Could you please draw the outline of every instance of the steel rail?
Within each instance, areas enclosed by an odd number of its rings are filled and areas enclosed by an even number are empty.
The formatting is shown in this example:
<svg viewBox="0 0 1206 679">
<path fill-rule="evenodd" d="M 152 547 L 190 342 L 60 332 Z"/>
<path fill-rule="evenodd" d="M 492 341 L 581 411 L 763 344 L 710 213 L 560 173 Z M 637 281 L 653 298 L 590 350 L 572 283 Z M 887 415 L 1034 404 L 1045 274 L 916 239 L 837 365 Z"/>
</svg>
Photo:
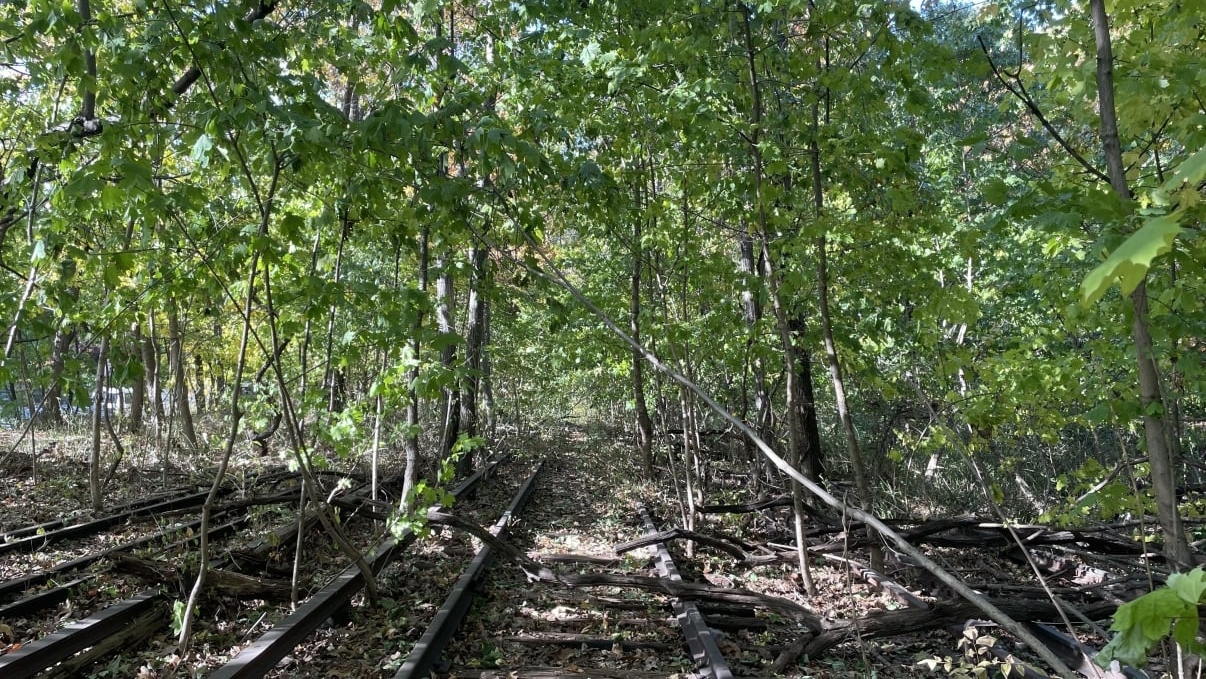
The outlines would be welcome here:
<svg viewBox="0 0 1206 679">
<path fill-rule="evenodd" d="M 8 679 L 23 679 L 37 674 L 77 652 L 122 631 L 125 627 L 162 601 L 162 596 L 154 590 L 147 590 L 131 598 L 108 607 L 89 617 L 66 626 L 54 633 L 23 646 L 19 649 L 0 657 L 0 675 Z"/>
<path fill-rule="evenodd" d="M 140 498 L 129 502 L 114 506 L 109 510 L 114 514 L 119 514 L 177 497 L 183 497 L 198 490 L 194 486 L 189 486 Z M 68 524 L 71 518 L 61 518 L 37 524 L 10 530 L 0 534 L 0 545 L 33 535 L 44 534 L 53 530 L 61 528 Z"/>
<path fill-rule="evenodd" d="M 320 590 L 224 665 L 210 675 L 210 679 L 228 679 L 262 677 L 325 621 L 347 606 L 353 596 L 365 586 L 365 579 L 357 565 L 352 564 Z M 375 575 L 415 540 L 415 534 L 408 529 L 398 537 L 384 540 L 365 558 Z M 452 495 L 457 498 L 467 495 L 507 457 L 503 456 L 486 465 L 453 489 Z"/>
<path fill-rule="evenodd" d="M 208 491 L 192 494 L 106 516 L 101 518 L 43 533 L 24 537 L 0 544 L 0 555 L 15 551 L 33 552 L 51 543 L 91 535 L 118 524 L 133 517 L 151 515 L 156 513 L 200 505 L 208 495 Z"/>
<path fill-rule="evenodd" d="M 470 564 L 462 574 L 421 638 L 393 679 L 410 679 L 414 677 L 426 677 L 439 660 L 442 654 L 457 631 L 475 597 L 480 584 L 496 556 L 490 545 L 483 544 Z M 507 529 L 526 504 L 533 491 L 535 482 L 543 468 L 543 462 L 536 466 L 532 473 L 522 484 L 508 507 L 489 532 L 499 538 Z"/>
<path fill-rule="evenodd" d="M 715 634 L 707 624 L 697 605 L 693 602 L 675 598 L 672 603 L 672 608 L 685 637 L 699 675 L 716 679 L 732 679 L 733 675 L 718 646 Z M 663 543 L 659 542 L 652 545 L 656 550 L 656 566 L 660 577 L 674 581 L 682 580 L 674 561 Z M 646 531 L 651 534 L 656 534 L 658 530 L 645 506 L 639 506 L 639 512 Z"/>
<path fill-rule="evenodd" d="M 121 551 L 129 551 L 142 548 L 175 533 L 200 528 L 200 519 L 189 523 L 171 527 L 149 535 L 70 560 L 31 574 L 0 583 L 0 601 L 16 594 L 41 585 L 59 575 L 85 567 Z M 230 530 L 246 519 L 242 518 L 215 528 L 214 531 Z M 199 539 L 196 534 L 180 542 L 184 544 Z"/>
</svg>

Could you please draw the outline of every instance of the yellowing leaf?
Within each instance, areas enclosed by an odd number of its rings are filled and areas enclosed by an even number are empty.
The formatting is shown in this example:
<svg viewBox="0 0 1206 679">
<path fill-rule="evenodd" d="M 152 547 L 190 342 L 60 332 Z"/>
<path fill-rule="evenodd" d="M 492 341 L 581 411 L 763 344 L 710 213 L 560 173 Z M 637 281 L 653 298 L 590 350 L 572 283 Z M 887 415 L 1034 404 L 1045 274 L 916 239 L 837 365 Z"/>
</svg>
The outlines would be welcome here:
<svg viewBox="0 0 1206 679">
<path fill-rule="evenodd" d="M 1181 212 L 1177 211 L 1170 214 L 1149 219 L 1145 225 L 1129 237 L 1100 265 L 1087 275 L 1081 287 L 1081 303 L 1087 305 L 1094 303 L 1100 299 L 1114 281 L 1118 279 L 1123 294 L 1130 294 L 1145 277 L 1155 258 L 1170 251 L 1174 240 L 1183 230 L 1179 224 Z"/>
</svg>

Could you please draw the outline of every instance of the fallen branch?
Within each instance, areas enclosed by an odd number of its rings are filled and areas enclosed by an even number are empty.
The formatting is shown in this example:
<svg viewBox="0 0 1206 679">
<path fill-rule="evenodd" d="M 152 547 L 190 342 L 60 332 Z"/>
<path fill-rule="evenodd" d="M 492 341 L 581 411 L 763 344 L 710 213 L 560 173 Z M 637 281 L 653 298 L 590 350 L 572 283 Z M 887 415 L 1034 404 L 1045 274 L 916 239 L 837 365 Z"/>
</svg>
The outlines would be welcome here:
<svg viewBox="0 0 1206 679">
<path fill-rule="evenodd" d="M 810 610 L 789 600 L 737 588 L 723 588 L 705 584 L 676 581 L 653 577 L 596 573 L 578 574 L 561 574 L 535 561 L 509 543 L 496 537 L 483 527 L 450 514 L 432 510 L 427 513 L 427 520 L 431 523 L 448 526 L 467 532 L 495 550 L 499 556 L 514 563 L 524 571 L 530 581 L 554 583 L 569 587 L 605 586 L 637 588 L 692 600 L 701 600 L 760 607 L 792 618 L 814 632 L 822 632 L 823 628 L 820 618 Z"/>
<path fill-rule="evenodd" d="M 648 546 L 680 539 L 687 539 L 715 549 L 731 556 L 740 563 L 747 565 L 757 565 L 777 561 L 779 557 L 773 556 L 752 554 L 742 545 L 726 539 L 680 528 L 676 528 L 649 535 L 618 545 L 613 549 L 617 554 L 621 554 Z"/>
<path fill-rule="evenodd" d="M 611 650 L 618 647 L 625 652 L 629 652 L 637 650 L 657 650 L 667 652 L 679 649 L 677 645 L 662 642 L 640 641 L 625 641 L 602 637 L 593 637 L 588 635 L 569 633 L 542 632 L 536 634 L 504 636 L 497 639 L 501 641 L 531 645 L 548 645 L 567 646 L 577 648 L 583 646 L 594 649 Z"/>
</svg>

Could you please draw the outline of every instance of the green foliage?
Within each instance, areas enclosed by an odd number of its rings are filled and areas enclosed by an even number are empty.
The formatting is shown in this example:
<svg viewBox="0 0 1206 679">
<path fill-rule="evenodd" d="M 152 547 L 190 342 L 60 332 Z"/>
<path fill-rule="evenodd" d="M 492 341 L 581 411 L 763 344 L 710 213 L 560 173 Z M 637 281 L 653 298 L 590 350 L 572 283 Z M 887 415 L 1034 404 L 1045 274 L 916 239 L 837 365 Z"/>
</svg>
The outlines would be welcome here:
<svg viewBox="0 0 1206 679">
<path fill-rule="evenodd" d="M 172 618 L 171 622 L 173 635 L 178 637 L 183 626 L 184 618 L 184 614 L 187 606 L 187 602 L 183 600 L 173 600 L 172 605 Z"/>
<path fill-rule="evenodd" d="M 991 651 L 997 643 L 997 638 L 990 635 L 981 634 L 978 628 L 967 627 L 958 641 L 958 648 L 962 652 L 962 656 L 937 656 L 919 659 L 917 664 L 931 673 L 940 673 L 959 679 L 982 679 L 999 676 L 1004 678 L 1034 676 L 1040 672 L 1034 668 L 1026 665 L 1011 655 L 1004 659 L 999 658 Z"/>
<path fill-rule="evenodd" d="M 1117 633 L 1095 658 L 1096 662 L 1106 668 L 1113 661 L 1132 666 L 1145 666 L 1150 650 L 1158 643 L 1169 636 L 1188 653 L 1201 654 L 1206 648 L 1197 638 L 1199 626 L 1198 607 L 1206 590 L 1206 571 L 1196 568 L 1190 572 L 1170 575 L 1165 586 L 1120 606 L 1116 612 L 1110 630 Z"/>
<path fill-rule="evenodd" d="M 1107 259 L 1087 276 L 1081 286 L 1082 303 L 1090 304 L 1099 300 L 1114 281 L 1118 281 L 1123 294 L 1130 294 L 1145 278 L 1155 259 L 1171 251 L 1174 239 L 1183 232 L 1180 222 L 1183 215 L 1180 211 L 1152 218 L 1113 251 Z"/>
</svg>

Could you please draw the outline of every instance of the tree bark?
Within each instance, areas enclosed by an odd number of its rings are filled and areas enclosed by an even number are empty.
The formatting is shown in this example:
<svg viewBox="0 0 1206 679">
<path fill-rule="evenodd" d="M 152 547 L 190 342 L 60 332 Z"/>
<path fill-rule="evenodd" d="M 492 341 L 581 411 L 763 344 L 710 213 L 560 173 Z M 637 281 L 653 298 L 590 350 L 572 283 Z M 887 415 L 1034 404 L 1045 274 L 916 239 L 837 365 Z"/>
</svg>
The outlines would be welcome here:
<svg viewBox="0 0 1206 679">
<path fill-rule="evenodd" d="M 481 244 L 470 249 L 470 283 L 466 311 L 466 321 L 465 374 L 462 380 L 460 405 L 461 411 L 461 429 L 469 436 L 477 436 L 479 432 L 479 398 L 483 358 L 486 351 L 485 340 L 485 291 L 489 283 L 487 248 Z M 471 464 L 463 471 L 471 471 Z"/>
<path fill-rule="evenodd" d="M 326 337 L 324 379 L 324 386 L 328 391 L 328 412 L 334 413 L 342 411 L 344 403 L 344 391 L 343 387 L 345 379 L 342 369 L 334 364 L 334 337 L 338 306 L 337 302 L 333 300 L 329 308 Z M 346 213 L 340 219 L 341 226 L 333 276 L 333 282 L 337 285 L 341 283 L 345 245 L 351 228 L 351 222 Z"/>
<path fill-rule="evenodd" d="M 643 371 L 643 362 L 639 354 L 634 351 L 632 355 L 631 381 L 633 390 L 638 454 L 641 461 L 643 472 L 647 479 L 653 479 L 652 436 L 652 423 L 649 413 L 645 395 L 645 383 Z M 633 221 L 633 235 L 629 315 L 629 327 L 631 335 L 639 342 L 640 338 L 641 289 L 641 275 L 643 266 L 642 227 L 642 215 L 638 214 Z M 637 188 L 637 199 L 638 207 L 646 207 L 648 201 Z M 641 184 L 645 183 L 642 176 Z"/>
<path fill-rule="evenodd" d="M 173 375 L 173 387 L 172 392 L 181 426 L 181 432 L 187 445 L 195 450 L 198 441 L 194 426 L 186 377 L 182 332 L 178 309 L 173 305 L 168 317 L 170 338 L 169 351 L 169 358 Z"/>
<path fill-rule="evenodd" d="M 787 398 L 786 406 L 790 445 L 789 462 L 796 469 L 800 469 L 804 454 L 803 410 L 799 403 L 802 393 L 797 381 L 803 376 L 811 377 L 810 366 L 798 374 L 793 339 L 780 293 L 779 283 L 769 248 L 770 229 L 762 190 L 764 167 L 760 144 L 762 125 L 762 102 L 756 60 L 750 25 L 753 9 L 741 4 L 745 49 L 752 103 L 752 126 L 748 136 L 754 178 L 754 201 L 762 248 L 762 263 L 784 356 Z M 803 492 L 799 484 L 792 482 L 794 520 L 801 579 L 808 594 L 813 597 L 817 591 L 810 572 L 804 538 L 805 521 Z"/>
<path fill-rule="evenodd" d="M 403 444 L 405 459 L 403 486 L 399 508 L 400 513 L 407 514 L 411 510 L 410 495 L 417 482 L 419 456 L 420 406 L 418 392 L 415 386 L 419 377 L 419 359 L 421 354 L 420 331 L 423 327 L 424 315 L 420 307 L 413 324 L 409 347 L 413 363 L 407 374 L 408 391 L 406 413 L 406 432 L 403 438 Z M 428 274 L 429 234 L 428 229 L 425 225 L 419 234 L 417 271 L 419 292 L 425 296 L 428 288 Z"/>
<path fill-rule="evenodd" d="M 109 344 L 108 336 L 102 336 L 98 353 L 91 416 L 91 434 L 89 464 L 89 486 L 93 514 L 99 513 L 103 507 L 101 469 L 102 414 L 107 405 L 105 397 L 106 366 Z"/>
<path fill-rule="evenodd" d="M 755 258 L 753 237 L 744 228 L 738 238 L 740 258 L 740 270 L 746 282 L 741 294 L 743 316 L 749 335 L 746 345 L 747 355 L 752 355 L 746 372 L 752 376 L 753 383 L 754 428 L 763 439 L 770 439 L 770 402 L 766 380 L 766 369 L 762 357 L 756 353 L 757 337 L 757 324 L 762 318 L 762 308 L 758 290 L 754 287 L 758 279 Z M 744 441 L 746 455 L 750 463 L 750 487 L 756 496 L 759 491 L 763 469 L 763 460 L 752 440 L 746 437 Z M 748 404 L 747 387 L 743 392 L 743 403 Z M 741 415 L 749 421 L 748 408 Z"/>
<path fill-rule="evenodd" d="M 456 367 L 457 355 L 456 346 L 452 336 L 455 332 L 452 311 L 455 303 L 454 280 L 446 255 L 441 255 L 437 261 L 437 268 L 441 271 L 437 283 L 437 317 L 439 333 L 443 336 L 444 346 L 441 353 L 441 363 L 447 374 L 452 375 Z M 447 457 L 452 453 L 460 432 L 460 389 L 458 384 L 454 381 L 444 388 L 445 404 L 442 420 L 441 457 Z"/>
<path fill-rule="evenodd" d="M 1176 490 L 1176 465 L 1164 420 L 1165 411 L 1159 370 L 1154 353 L 1148 318 L 1148 301 L 1145 282 L 1141 282 L 1130 294 L 1132 310 L 1132 337 L 1137 359 L 1141 409 L 1153 491 L 1155 496 L 1158 516 L 1163 532 L 1165 557 L 1176 567 L 1185 567 L 1192 563 L 1192 555 L 1178 510 Z M 1112 49 L 1108 18 L 1103 0 L 1090 0 L 1097 52 L 1096 77 L 1099 96 L 1100 134 L 1111 186 L 1130 213 L 1133 198 L 1125 173 L 1118 131 L 1114 97 Z"/>
<path fill-rule="evenodd" d="M 54 336 L 50 364 L 50 374 L 44 397 L 41 404 L 34 403 L 35 408 L 39 408 L 34 416 L 35 423 L 42 426 L 59 426 L 64 424 L 61 403 L 66 354 L 75 334 L 73 330 L 68 330 L 66 319 L 61 319 Z"/>
<path fill-rule="evenodd" d="M 146 406 L 147 385 L 145 359 L 145 344 L 139 323 L 133 323 L 131 329 L 134 350 L 140 354 L 143 365 L 143 374 L 132 382 L 131 394 L 130 415 L 127 426 L 130 433 L 138 433 L 142 431 L 144 411 Z"/>
<path fill-rule="evenodd" d="M 150 410 L 154 436 L 158 439 L 161 433 L 165 415 L 163 403 L 159 366 L 159 349 L 155 339 L 156 324 L 153 313 L 148 318 L 148 335 L 144 338 L 143 349 L 143 359 L 150 403 Z"/>
<path fill-rule="evenodd" d="M 795 359 L 796 375 L 794 386 L 798 391 L 795 399 L 803 440 L 801 452 L 801 470 L 813 480 L 820 481 L 824 473 L 824 458 L 819 431 L 819 423 L 816 409 L 815 384 L 813 377 L 811 352 L 807 350 L 807 328 L 805 317 L 798 313 L 792 315 L 788 321 Z"/>
</svg>

